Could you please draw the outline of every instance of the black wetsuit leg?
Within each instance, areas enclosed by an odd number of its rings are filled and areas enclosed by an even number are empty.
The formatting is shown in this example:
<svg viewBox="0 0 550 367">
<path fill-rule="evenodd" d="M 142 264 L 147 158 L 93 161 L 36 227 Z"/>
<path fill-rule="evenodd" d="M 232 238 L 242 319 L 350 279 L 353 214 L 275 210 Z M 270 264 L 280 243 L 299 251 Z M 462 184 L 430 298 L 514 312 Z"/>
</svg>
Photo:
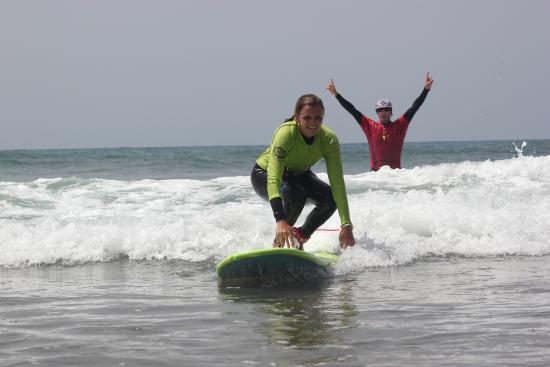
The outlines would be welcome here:
<svg viewBox="0 0 550 367">
<path fill-rule="evenodd" d="M 259 166 L 255 164 L 252 170 L 250 177 L 253 189 L 259 196 L 265 200 L 268 200 L 267 185 L 267 171 L 263 169 Z"/>
<path fill-rule="evenodd" d="M 314 231 L 327 221 L 330 218 L 337 208 L 336 204 L 334 200 L 330 186 L 326 183 L 318 178 L 312 171 L 309 170 L 299 175 L 300 184 L 305 189 L 308 199 L 312 200 L 314 204 L 314 208 L 308 215 L 301 229 L 301 231 L 305 237 L 310 237 Z"/>
<path fill-rule="evenodd" d="M 291 175 L 284 175 L 280 192 L 281 194 L 284 212 L 285 213 L 284 217 L 288 224 L 292 226 L 295 224 L 305 205 L 307 199 L 307 195 L 303 187 L 292 180 L 288 180 Z M 268 201 L 267 184 L 267 171 L 256 165 L 255 165 L 252 171 L 251 176 L 252 185 L 257 194 L 265 200 Z"/>
<path fill-rule="evenodd" d="M 304 236 L 309 237 L 320 226 L 330 218 L 336 209 L 336 204 L 333 198 L 331 189 L 329 185 L 317 177 L 312 171 L 309 170 L 299 174 L 285 174 L 281 188 L 281 193 L 286 220 L 290 225 L 294 225 L 304 207 L 307 200 L 311 199 L 315 206 L 306 219 L 304 225 L 300 228 Z M 256 165 L 255 165 L 251 174 L 251 179 L 252 185 L 257 194 L 265 200 L 268 200 L 267 187 L 267 171 Z"/>
</svg>

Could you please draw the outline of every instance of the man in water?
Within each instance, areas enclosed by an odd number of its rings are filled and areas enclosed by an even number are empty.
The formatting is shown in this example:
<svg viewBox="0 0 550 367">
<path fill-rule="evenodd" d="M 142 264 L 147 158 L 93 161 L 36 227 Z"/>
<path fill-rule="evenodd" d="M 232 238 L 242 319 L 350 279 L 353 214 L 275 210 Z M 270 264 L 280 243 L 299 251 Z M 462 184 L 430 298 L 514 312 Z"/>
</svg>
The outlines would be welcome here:
<svg viewBox="0 0 550 367">
<path fill-rule="evenodd" d="M 424 87 L 422 92 L 407 111 L 395 121 L 391 122 L 392 110 L 392 105 L 390 99 L 380 99 L 376 104 L 376 113 L 379 119 L 378 123 L 364 115 L 338 93 L 333 80 L 328 84 L 327 89 L 355 119 L 363 130 L 367 138 L 371 157 L 371 170 L 375 171 L 379 170 L 381 166 L 389 166 L 392 168 L 401 168 L 401 162 L 400 160 L 405 136 L 409 125 L 413 117 L 424 101 L 431 88 L 433 81 L 432 77 L 427 73 Z"/>
</svg>

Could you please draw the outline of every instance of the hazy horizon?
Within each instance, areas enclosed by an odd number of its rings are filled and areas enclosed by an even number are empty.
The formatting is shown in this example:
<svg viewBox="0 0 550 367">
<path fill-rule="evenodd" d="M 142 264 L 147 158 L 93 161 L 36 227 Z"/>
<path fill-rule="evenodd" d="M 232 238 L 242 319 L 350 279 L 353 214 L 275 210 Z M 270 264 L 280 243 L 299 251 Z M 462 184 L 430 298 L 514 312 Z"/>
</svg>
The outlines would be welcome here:
<svg viewBox="0 0 550 367">
<path fill-rule="evenodd" d="M 268 148 L 269 142 L 265 144 L 231 144 L 209 145 L 196 145 L 162 146 L 93 146 L 71 147 L 31 148 L 0 149 L 0 151 L 23 151 L 56 150 L 86 150 L 119 149 L 164 149 L 185 148 L 230 147 L 251 147 L 255 146 Z M 524 141 L 527 143 L 527 147 L 529 147 L 530 143 L 540 141 L 549 141 L 550 139 L 526 139 L 522 138 L 514 139 L 495 139 L 473 140 L 442 140 L 420 141 L 413 141 L 407 140 L 407 143 L 419 144 L 426 143 L 472 143 L 495 142 L 509 142 L 512 144 L 519 144 L 518 149 Z M 342 145 L 358 145 L 363 144 L 368 145 L 366 140 L 363 142 L 341 142 Z"/>
</svg>

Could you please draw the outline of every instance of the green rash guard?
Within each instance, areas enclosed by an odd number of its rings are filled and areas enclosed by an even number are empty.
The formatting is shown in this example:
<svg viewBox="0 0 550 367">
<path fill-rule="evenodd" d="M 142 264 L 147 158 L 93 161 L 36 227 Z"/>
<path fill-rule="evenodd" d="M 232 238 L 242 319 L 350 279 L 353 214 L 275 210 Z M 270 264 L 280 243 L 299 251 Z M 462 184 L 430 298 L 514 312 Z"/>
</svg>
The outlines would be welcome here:
<svg viewBox="0 0 550 367">
<path fill-rule="evenodd" d="M 259 166 L 267 171 L 267 188 L 269 201 L 280 196 L 279 189 L 282 183 L 283 174 L 285 169 L 292 173 L 300 173 L 309 169 L 324 157 L 334 200 L 337 206 L 342 225 L 351 223 L 344 179 L 338 139 L 333 131 L 322 124 L 320 132 L 315 136 L 312 145 L 307 145 L 296 121 L 292 120 L 284 123 L 275 131 L 271 145 L 259 157 L 256 162 Z"/>
</svg>

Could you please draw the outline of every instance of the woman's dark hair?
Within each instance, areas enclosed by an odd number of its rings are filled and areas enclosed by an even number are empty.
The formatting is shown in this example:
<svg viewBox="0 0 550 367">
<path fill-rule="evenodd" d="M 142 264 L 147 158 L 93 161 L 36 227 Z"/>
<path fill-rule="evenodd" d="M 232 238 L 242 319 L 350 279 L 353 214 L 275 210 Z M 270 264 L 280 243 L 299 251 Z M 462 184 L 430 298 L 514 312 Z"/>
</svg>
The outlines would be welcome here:
<svg viewBox="0 0 550 367">
<path fill-rule="evenodd" d="M 300 97 L 297 101 L 295 106 L 294 113 L 291 117 L 285 120 L 285 122 L 290 121 L 291 121 L 296 118 L 296 117 L 300 112 L 303 107 L 307 105 L 312 106 L 321 106 L 324 111 L 324 106 L 322 100 L 317 96 L 313 94 L 305 94 Z"/>
</svg>

